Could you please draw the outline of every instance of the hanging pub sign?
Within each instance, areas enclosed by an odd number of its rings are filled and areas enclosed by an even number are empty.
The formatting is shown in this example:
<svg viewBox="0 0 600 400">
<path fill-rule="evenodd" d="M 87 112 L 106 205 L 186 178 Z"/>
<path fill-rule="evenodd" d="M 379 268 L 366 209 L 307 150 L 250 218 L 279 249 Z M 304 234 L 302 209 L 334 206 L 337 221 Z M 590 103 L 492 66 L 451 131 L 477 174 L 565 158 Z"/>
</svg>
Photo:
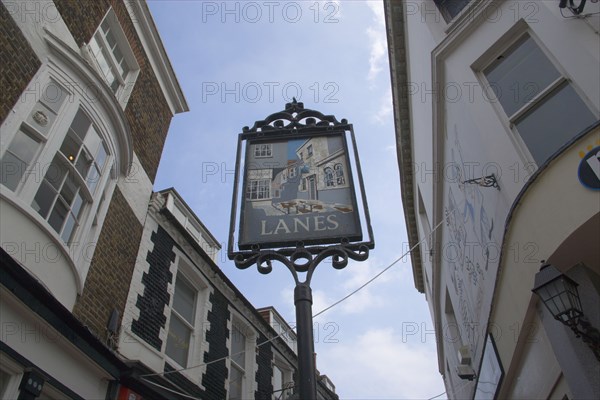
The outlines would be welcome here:
<svg viewBox="0 0 600 400">
<path fill-rule="evenodd" d="M 257 121 L 252 129 L 245 128 L 239 139 L 229 250 L 231 255 L 234 230 L 238 222 L 237 246 L 240 250 L 263 249 L 312 245 L 351 243 L 362 241 L 361 214 L 357 200 L 353 164 L 357 168 L 359 192 L 363 195 L 362 200 L 363 210 L 371 237 L 370 227 L 352 128 L 344 119 L 340 123 L 332 116 L 325 116 L 316 111 L 304 109 L 302 104 L 295 101 L 286 105 L 286 110 L 272 115 L 263 121 Z M 240 203 L 239 222 L 236 218 L 238 199 Z M 349 153 L 348 140 L 352 142 L 354 153 Z"/>
</svg>

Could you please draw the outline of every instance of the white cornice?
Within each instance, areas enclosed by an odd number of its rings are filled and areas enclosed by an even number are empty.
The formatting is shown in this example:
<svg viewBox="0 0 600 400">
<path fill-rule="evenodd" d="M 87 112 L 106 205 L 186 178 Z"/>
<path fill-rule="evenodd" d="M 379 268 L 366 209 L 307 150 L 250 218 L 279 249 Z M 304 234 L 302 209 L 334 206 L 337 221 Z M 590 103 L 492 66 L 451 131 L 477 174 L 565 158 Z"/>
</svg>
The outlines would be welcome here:
<svg viewBox="0 0 600 400">
<path fill-rule="evenodd" d="M 141 41 L 147 56 L 158 80 L 166 99 L 173 114 L 189 111 L 188 105 L 171 64 L 149 9 L 145 1 L 137 0 L 131 0 L 124 2 L 137 33 Z"/>
</svg>

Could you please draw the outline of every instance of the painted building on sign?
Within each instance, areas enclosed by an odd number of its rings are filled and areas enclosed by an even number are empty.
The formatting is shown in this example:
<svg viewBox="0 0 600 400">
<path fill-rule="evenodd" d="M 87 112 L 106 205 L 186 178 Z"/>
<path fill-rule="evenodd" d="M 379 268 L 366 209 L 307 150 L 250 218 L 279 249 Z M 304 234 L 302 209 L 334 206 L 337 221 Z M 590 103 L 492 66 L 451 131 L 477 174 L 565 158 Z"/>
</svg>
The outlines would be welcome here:
<svg viewBox="0 0 600 400">
<path fill-rule="evenodd" d="M 352 176 L 350 172 L 345 138 L 342 133 L 326 136 L 317 136 L 287 140 L 259 141 L 250 141 L 246 150 L 244 193 L 240 234 L 240 246 L 245 247 L 254 244 L 264 244 L 275 241 L 282 242 L 312 241 L 334 237 L 360 237 L 360 225 L 357 215 L 356 201 L 352 185 Z"/>
<path fill-rule="evenodd" d="M 385 7 L 402 195 L 410 246 L 420 245 L 411 255 L 415 287 L 424 294 L 430 308 L 437 339 L 439 373 L 443 376 L 449 398 L 597 398 L 600 394 L 598 349 L 588 343 L 598 339 L 600 292 L 600 255 L 598 248 L 600 218 L 596 148 L 600 143 L 600 96 L 598 39 L 600 4 L 588 2 L 579 7 L 544 1 L 422 1 L 412 2 L 384 1 Z M 569 322 L 587 336 L 586 342 L 576 336 L 570 327 L 556 320 L 533 289 L 543 260 L 576 283 L 583 313 Z"/>
</svg>

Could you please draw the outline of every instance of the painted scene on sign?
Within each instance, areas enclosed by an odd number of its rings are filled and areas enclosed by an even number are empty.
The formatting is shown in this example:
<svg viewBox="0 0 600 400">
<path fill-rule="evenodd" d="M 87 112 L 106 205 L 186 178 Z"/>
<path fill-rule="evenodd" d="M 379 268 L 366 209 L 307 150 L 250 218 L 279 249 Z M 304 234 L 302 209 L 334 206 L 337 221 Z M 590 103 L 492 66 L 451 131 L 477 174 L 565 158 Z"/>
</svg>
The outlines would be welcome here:
<svg viewBox="0 0 600 400">
<path fill-rule="evenodd" d="M 344 137 L 341 134 L 270 142 L 249 142 L 247 147 L 242 215 L 240 230 L 240 247 L 261 243 L 264 247 L 271 242 L 274 246 L 301 241 L 308 243 L 331 243 L 344 238 L 351 240 L 360 240 L 360 227 L 356 210 L 356 204 Z"/>
</svg>

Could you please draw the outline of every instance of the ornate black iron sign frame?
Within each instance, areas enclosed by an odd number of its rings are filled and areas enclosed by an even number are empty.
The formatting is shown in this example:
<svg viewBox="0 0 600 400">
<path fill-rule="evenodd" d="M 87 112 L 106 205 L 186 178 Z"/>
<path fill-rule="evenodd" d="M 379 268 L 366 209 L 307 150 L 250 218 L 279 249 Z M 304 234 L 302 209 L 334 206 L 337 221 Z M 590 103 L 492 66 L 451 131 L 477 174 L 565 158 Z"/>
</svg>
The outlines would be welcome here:
<svg viewBox="0 0 600 400">
<path fill-rule="evenodd" d="M 293 259 L 304 258 L 297 255 L 315 255 L 334 246 L 353 255 L 374 248 L 373 235 L 353 128 L 344 118 L 340 123 L 334 116 L 326 115 L 314 110 L 304 109 L 303 104 L 295 101 L 286 105 L 286 110 L 270 115 L 264 120 L 256 122 L 252 128 L 244 127 L 238 138 L 238 145 L 228 247 L 228 255 L 239 268 L 246 268 L 268 254 L 277 254 L 288 257 L 299 251 Z M 360 191 L 368 239 L 362 242 L 363 236 L 355 189 Z M 358 188 L 354 188 L 354 179 L 346 137 L 349 133 L 354 157 Z M 238 250 L 234 250 L 236 226 L 238 222 L 238 199 L 242 203 L 240 208 Z M 242 196 L 239 196 L 240 176 L 243 172 Z M 246 141 L 246 150 L 242 151 L 242 143 Z M 242 154 L 246 156 L 242 167 Z M 278 250 L 264 252 L 274 248 Z"/>
<path fill-rule="evenodd" d="M 284 110 L 255 123 L 252 128 L 244 127 L 238 138 L 238 142 L 228 247 L 228 256 L 240 270 L 256 264 L 259 273 L 268 274 L 273 270 L 273 261 L 279 261 L 291 271 L 296 285 L 294 296 L 298 344 L 300 399 L 316 399 L 316 370 L 313 357 L 314 349 L 312 325 L 312 296 L 310 284 L 315 269 L 324 260 L 331 257 L 333 268 L 341 269 L 347 266 L 349 259 L 364 261 L 375 246 L 353 127 L 344 119 L 338 121 L 334 116 L 307 109 L 294 99 Z M 356 195 L 356 188 L 360 191 L 362 213 L 369 240 L 363 240 L 359 206 Z M 238 198 L 241 202 L 238 241 L 238 250 L 234 250 L 235 230 L 238 220 Z M 242 196 L 238 193 L 241 171 L 243 175 Z M 241 153 L 246 154 L 242 171 Z M 352 146 L 352 154 L 348 148 L 348 135 Z M 303 282 L 300 278 L 299 273 L 307 273 Z M 352 170 L 352 159 L 356 175 L 356 180 Z M 246 150 L 241 150 L 246 141 Z"/>
</svg>

